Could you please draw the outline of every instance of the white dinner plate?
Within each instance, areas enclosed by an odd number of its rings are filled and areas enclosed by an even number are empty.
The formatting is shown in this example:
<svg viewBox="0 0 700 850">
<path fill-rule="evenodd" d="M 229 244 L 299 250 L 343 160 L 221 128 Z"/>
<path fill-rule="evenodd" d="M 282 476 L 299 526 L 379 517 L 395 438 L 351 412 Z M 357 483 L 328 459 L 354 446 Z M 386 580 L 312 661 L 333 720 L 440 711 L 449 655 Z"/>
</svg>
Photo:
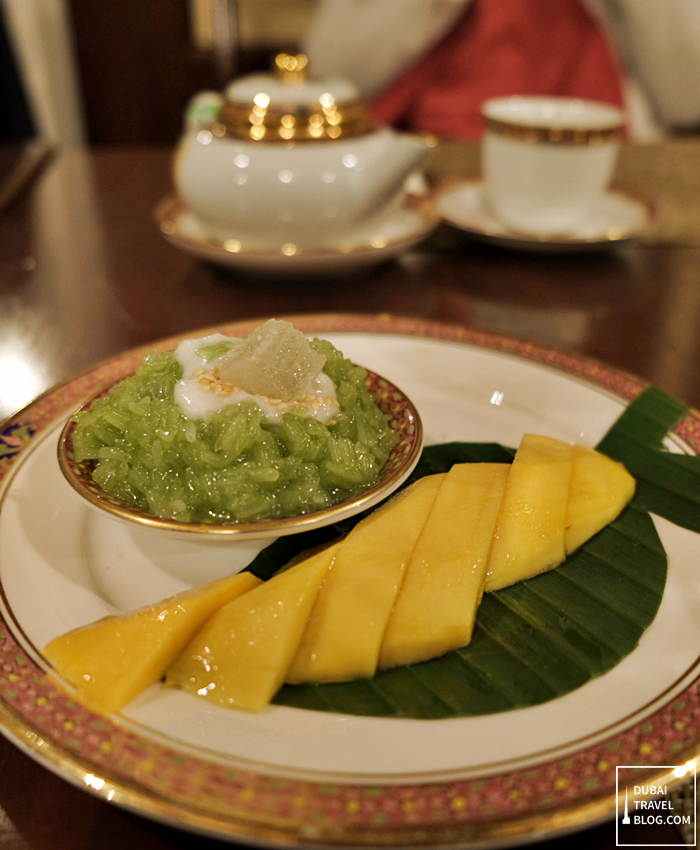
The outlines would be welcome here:
<svg viewBox="0 0 700 850">
<path fill-rule="evenodd" d="M 56 441 L 67 415 L 88 395 L 133 370 L 144 349 L 117 357 L 46 394 L 4 423 L 0 441 L 0 728 L 12 741 L 59 775 L 111 801 L 170 824 L 227 839 L 265 845 L 416 845 L 471 847 L 527 842 L 614 816 L 616 765 L 648 765 L 644 782 L 670 782 L 667 765 L 682 765 L 700 751 L 698 685 L 700 670 L 700 585 L 696 580 L 700 538 L 663 520 L 654 519 L 669 558 L 668 580 L 659 612 L 636 649 L 611 671 L 567 695 L 539 706 L 487 716 L 429 720 L 359 717 L 272 705 L 259 715 L 224 709 L 180 691 L 154 685 L 116 715 L 95 716 L 53 683 L 40 650 L 54 636 L 110 613 L 125 611 L 240 568 L 256 553 L 250 544 L 186 544 L 120 523 L 89 509 L 61 476 L 56 457 Z M 387 317 L 323 315 L 290 317 L 305 332 L 327 338 L 354 361 L 383 374 L 405 390 L 421 412 L 427 444 L 458 440 L 516 445 L 526 431 L 594 446 L 642 386 L 641 382 L 592 361 L 507 338 L 434 323 Z M 691 411 L 670 436 L 670 450 L 689 453 L 700 451 L 700 414 Z M 220 327 L 222 332 L 248 333 L 257 322 Z"/>
</svg>

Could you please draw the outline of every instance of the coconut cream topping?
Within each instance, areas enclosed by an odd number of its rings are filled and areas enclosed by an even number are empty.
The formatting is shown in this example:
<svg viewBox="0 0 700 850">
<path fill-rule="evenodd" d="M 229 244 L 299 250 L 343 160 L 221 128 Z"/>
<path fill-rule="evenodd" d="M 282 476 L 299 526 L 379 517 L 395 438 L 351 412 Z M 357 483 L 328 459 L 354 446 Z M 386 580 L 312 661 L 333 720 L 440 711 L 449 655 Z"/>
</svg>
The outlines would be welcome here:
<svg viewBox="0 0 700 850">
<path fill-rule="evenodd" d="M 250 398 L 261 408 L 265 420 L 270 423 L 279 422 L 283 414 L 291 409 L 297 413 L 302 412 L 325 424 L 331 424 L 339 411 L 339 405 L 335 396 L 335 387 L 331 378 L 321 371 L 311 383 L 310 390 L 302 397 L 286 401 L 247 391 L 221 379 L 217 365 L 220 355 L 207 361 L 201 352 L 219 343 L 237 342 L 232 338 L 217 333 L 205 337 L 189 339 L 180 343 L 175 352 L 176 358 L 183 368 L 183 376 L 174 387 L 174 398 L 185 416 L 191 419 L 202 419 L 227 404 L 233 404 Z"/>
</svg>

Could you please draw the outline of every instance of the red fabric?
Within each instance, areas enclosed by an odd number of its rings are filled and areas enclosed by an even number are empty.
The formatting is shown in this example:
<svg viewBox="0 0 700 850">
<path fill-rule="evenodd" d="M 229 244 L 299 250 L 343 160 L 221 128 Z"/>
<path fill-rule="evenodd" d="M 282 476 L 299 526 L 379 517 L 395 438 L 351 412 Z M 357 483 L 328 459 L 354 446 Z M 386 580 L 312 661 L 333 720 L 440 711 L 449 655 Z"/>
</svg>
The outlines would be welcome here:
<svg viewBox="0 0 700 850">
<path fill-rule="evenodd" d="M 381 123 L 432 133 L 443 138 L 477 139 L 482 133 L 481 104 L 491 97 L 510 95 L 537 95 L 568 96 L 599 100 L 618 106 L 623 106 L 622 79 L 617 58 L 605 33 L 579 0 L 474 0 L 462 18 L 443 40 L 379 96 L 372 106 L 372 115 Z"/>
</svg>

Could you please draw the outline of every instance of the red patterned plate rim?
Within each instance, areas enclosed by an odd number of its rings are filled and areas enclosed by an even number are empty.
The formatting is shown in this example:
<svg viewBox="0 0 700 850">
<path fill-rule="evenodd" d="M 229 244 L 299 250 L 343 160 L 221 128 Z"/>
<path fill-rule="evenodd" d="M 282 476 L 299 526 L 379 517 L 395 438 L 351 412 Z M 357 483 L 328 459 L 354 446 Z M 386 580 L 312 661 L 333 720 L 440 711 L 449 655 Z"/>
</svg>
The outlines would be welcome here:
<svg viewBox="0 0 700 850">
<path fill-rule="evenodd" d="M 73 456 L 72 439 L 75 423 L 72 418 L 68 420 L 59 438 L 58 449 L 59 466 L 64 476 L 73 489 L 92 506 L 120 519 L 172 534 L 174 533 L 190 537 L 203 535 L 211 539 L 260 539 L 294 534 L 298 532 L 331 524 L 367 509 L 393 492 L 408 476 L 419 460 L 423 439 L 422 423 L 418 412 L 408 396 L 388 380 L 366 369 L 365 384 L 375 396 L 376 403 L 385 415 L 390 426 L 399 439 L 381 470 L 377 482 L 354 495 L 323 509 L 302 515 L 254 522 L 222 523 L 187 522 L 158 517 L 128 505 L 119 498 L 110 496 L 93 481 L 90 463 L 78 463 Z M 79 410 L 87 409 L 95 399 L 107 393 L 117 381 L 101 389 L 80 406 Z"/>
<path fill-rule="evenodd" d="M 700 757 L 700 686 L 697 680 L 647 718 L 573 754 L 495 775 L 443 782 L 394 784 L 327 783 L 269 775 L 251 770 L 240 770 L 179 751 L 176 747 L 142 738 L 112 718 L 93 714 L 59 690 L 16 640 L 9 625 L 0 618 L 0 725 L 4 734 L 40 762 L 81 787 L 151 817 L 214 836 L 269 845 L 328 845 L 469 847 L 518 843 L 592 824 L 614 815 L 616 803 L 616 766 L 625 764 L 647 769 L 635 774 L 635 782 L 672 785 L 677 781 L 672 768 L 655 765 L 681 765 Z M 643 381 L 588 358 L 504 336 L 436 322 L 382 315 L 323 314 L 285 317 L 306 333 L 358 333 L 399 335 L 438 340 L 503 353 L 557 370 L 599 388 L 624 402 L 633 399 L 647 386 Z M 172 338 L 110 359 L 46 393 L 5 422 L 0 433 L 7 452 L 0 457 L 0 485 L 39 434 L 74 409 L 79 401 L 133 370 L 148 348 L 165 348 L 177 341 Z M 700 454 L 700 412 L 691 409 L 673 431 L 695 452 Z M 245 336 L 261 319 L 216 327 L 220 331 Z"/>
</svg>

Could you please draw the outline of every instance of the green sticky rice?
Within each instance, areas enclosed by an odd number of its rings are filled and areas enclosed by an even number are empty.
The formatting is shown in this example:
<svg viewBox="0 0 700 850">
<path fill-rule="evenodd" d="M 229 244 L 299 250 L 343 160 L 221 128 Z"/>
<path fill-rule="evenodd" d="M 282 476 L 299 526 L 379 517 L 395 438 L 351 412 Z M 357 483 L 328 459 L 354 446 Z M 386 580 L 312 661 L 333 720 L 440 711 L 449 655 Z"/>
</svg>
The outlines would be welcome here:
<svg viewBox="0 0 700 850">
<path fill-rule="evenodd" d="M 251 399 L 225 405 L 204 419 L 188 419 L 174 400 L 173 390 L 183 371 L 173 352 L 148 353 L 133 375 L 120 382 L 105 396 L 74 417 L 73 450 L 76 461 L 91 461 L 94 481 L 106 492 L 155 516 L 185 521 L 212 522 L 242 522 L 298 515 L 327 507 L 373 484 L 397 439 L 364 383 L 365 371 L 351 363 L 327 341 L 313 340 L 311 346 L 327 359 L 323 370 L 334 382 L 340 411 L 328 426 L 300 412 L 286 412 L 277 424 L 266 422 L 259 406 Z"/>
</svg>

